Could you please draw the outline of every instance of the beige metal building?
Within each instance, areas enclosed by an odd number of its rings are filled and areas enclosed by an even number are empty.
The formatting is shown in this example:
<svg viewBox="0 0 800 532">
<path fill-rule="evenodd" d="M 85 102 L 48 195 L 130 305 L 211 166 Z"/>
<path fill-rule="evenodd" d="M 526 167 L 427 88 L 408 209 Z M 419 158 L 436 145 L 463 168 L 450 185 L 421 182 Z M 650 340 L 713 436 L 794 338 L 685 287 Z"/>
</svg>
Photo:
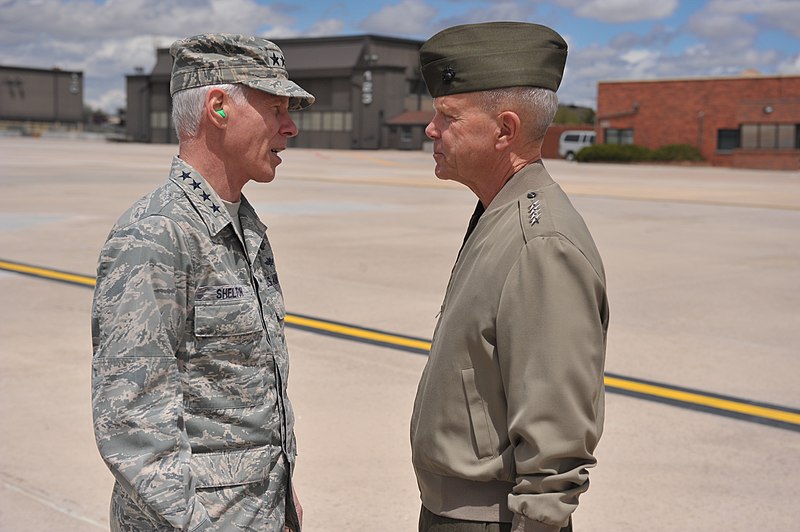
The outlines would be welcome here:
<svg viewBox="0 0 800 532">
<path fill-rule="evenodd" d="M 53 129 L 81 129 L 83 113 L 83 73 L 78 71 L 68 71 L 57 69 L 44 69 L 10 66 L 0 66 L 0 130 L 11 130 L 34 135 Z"/>
</svg>

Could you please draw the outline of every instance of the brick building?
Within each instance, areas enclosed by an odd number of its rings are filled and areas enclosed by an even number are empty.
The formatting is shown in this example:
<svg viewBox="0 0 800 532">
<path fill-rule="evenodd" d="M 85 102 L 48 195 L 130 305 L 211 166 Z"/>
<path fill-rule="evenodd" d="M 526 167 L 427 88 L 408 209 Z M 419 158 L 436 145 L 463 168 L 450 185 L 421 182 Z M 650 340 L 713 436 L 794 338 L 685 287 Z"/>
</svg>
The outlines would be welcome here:
<svg viewBox="0 0 800 532">
<path fill-rule="evenodd" d="M 598 104 L 596 126 L 599 143 L 636 144 L 653 149 L 670 144 L 687 144 L 695 146 L 710 164 L 718 166 L 788 170 L 800 170 L 800 76 L 775 76 L 745 75 L 737 78 L 708 78 L 638 81 L 600 82 L 598 86 Z"/>
</svg>

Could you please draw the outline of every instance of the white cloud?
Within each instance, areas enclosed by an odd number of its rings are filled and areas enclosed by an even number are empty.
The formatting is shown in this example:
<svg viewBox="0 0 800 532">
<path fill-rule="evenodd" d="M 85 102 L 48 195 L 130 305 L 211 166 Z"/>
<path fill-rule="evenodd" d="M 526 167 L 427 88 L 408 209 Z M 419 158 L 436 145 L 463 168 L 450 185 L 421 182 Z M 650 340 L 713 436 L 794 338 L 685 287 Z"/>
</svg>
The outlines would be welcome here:
<svg viewBox="0 0 800 532">
<path fill-rule="evenodd" d="M 795 37 L 800 37 L 800 6 L 796 0 L 761 0 L 757 1 L 747 0 L 710 0 L 705 9 L 710 14 L 728 14 L 736 16 L 753 16 L 763 25 L 782 30 Z"/>
<path fill-rule="evenodd" d="M 576 15 L 605 22 L 620 23 L 667 18 L 673 14 L 678 6 L 678 0 L 554 0 L 561 6 L 573 9 Z"/>
<path fill-rule="evenodd" d="M 94 109 L 102 109 L 113 114 L 115 113 L 117 109 L 124 108 L 126 107 L 126 91 L 119 89 L 112 89 L 102 94 L 96 99 L 87 100 L 86 103 Z"/>
<path fill-rule="evenodd" d="M 402 0 L 400 3 L 389 5 L 365 18 L 358 26 L 366 32 L 393 35 L 425 35 L 432 19 L 436 15 L 437 11 L 422 0 Z"/>
<path fill-rule="evenodd" d="M 626 49 L 638 47 L 667 47 L 680 33 L 679 29 L 665 26 L 660 24 L 655 24 L 647 34 L 639 34 L 628 31 L 616 34 L 610 41 L 610 46 L 617 49 Z"/>
<path fill-rule="evenodd" d="M 84 39 L 88 36 L 95 38 L 117 39 L 145 34 L 187 35 L 209 31 L 245 33 L 257 33 L 261 28 L 292 22 L 287 17 L 269 6 L 259 4 L 254 0 L 175 0 L 168 2 L 156 0 L 108 0 L 101 5 L 89 0 L 65 2 L 58 0 L 38 0 L 34 2 L 12 0 L 4 3 L 0 42 L 12 45 L 21 31 L 29 38 L 32 33 L 56 39 Z"/>
<path fill-rule="evenodd" d="M 84 71 L 85 101 L 91 105 L 112 105 L 104 110 L 112 112 L 121 105 L 119 91 L 124 89 L 126 75 L 139 65 L 147 71 L 154 65 L 156 47 L 166 47 L 177 38 L 205 32 L 222 32 L 269 35 L 277 38 L 297 34 L 290 29 L 295 22 L 286 12 L 251 0 L 111 0 L 99 3 L 89 0 L 64 1 L 60 0 L 6 0 L 0 9 L 0 64 L 44 68 L 59 67 L 63 69 Z"/>
<path fill-rule="evenodd" d="M 781 62 L 777 67 L 777 71 L 782 74 L 800 74 L 800 54 L 793 57 Z"/>
<path fill-rule="evenodd" d="M 657 51 L 642 49 L 633 49 L 622 55 L 620 58 L 628 64 L 628 74 L 632 77 L 645 79 L 652 76 L 652 72 L 656 69 L 661 58 L 661 54 Z"/>
<path fill-rule="evenodd" d="M 325 20 L 320 20 L 314 23 L 304 35 L 312 37 L 323 36 L 329 36 L 341 33 L 344 29 L 345 25 L 343 21 L 338 19 L 323 19 Z"/>
<path fill-rule="evenodd" d="M 758 28 L 753 24 L 733 14 L 706 11 L 695 13 L 688 21 L 687 28 L 696 35 L 702 38 L 717 42 L 724 42 L 726 47 L 744 48 L 752 45 L 758 33 Z"/>
<path fill-rule="evenodd" d="M 511 0 L 489 2 L 488 6 L 471 9 L 454 17 L 445 18 L 438 21 L 436 25 L 437 29 L 443 29 L 454 25 L 495 21 L 510 21 L 514 20 L 519 21 L 531 20 L 536 11 L 535 6 L 530 2 L 523 2 Z"/>
</svg>

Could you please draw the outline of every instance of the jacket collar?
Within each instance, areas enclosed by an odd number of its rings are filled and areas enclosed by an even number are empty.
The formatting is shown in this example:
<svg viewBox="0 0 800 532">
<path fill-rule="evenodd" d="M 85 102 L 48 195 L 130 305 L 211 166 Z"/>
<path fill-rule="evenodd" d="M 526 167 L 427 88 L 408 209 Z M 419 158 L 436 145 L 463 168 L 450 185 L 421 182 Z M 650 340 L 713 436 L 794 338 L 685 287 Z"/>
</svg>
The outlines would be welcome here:
<svg viewBox="0 0 800 532">
<path fill-rule="evenodd" d="M 538 190 L 546 186 L 555 183 L 552 179 L 545 168 L 542 159 L 525 166 L 510 178 L 487 207 L 486 212 L 488 213 L 498 209 L 512 202 L 516 202 L 520 196 L 532 190 Z"/>
<path fill-rule="evenodd" d="M 219 196 L 201 174 L 190 165 L 175 155 L 172 162 L 169 179 L 179 186 L 203 220 L 212 236 L 216 235 L 229 224 L 233 231 L 233 221 Z M 249 201 L 242 195 L 240 210 L 240 219 L 245 240 L 244 244 L 252 263 L 261 246 L 267 228 L 259 219 Z"/>
</svg>

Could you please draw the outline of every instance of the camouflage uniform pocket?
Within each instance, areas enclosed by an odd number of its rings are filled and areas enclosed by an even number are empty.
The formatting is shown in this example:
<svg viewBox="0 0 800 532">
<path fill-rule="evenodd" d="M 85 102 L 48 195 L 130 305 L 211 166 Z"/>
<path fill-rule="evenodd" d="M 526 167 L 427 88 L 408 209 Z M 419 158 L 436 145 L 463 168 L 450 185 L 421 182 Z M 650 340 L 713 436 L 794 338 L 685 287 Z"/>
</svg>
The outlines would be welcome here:
<svg viewBox="0 0 800 532">
<path fill-rule="evenodd" d="M 269 355 L 257 300 L 253 297 L 241 299 L 199 304 L 195 306 L 194 318 L 195 352 L 190 354 L 188 369 L 190 382 L 187 392 L 189 405 L 194 409 L 215 409 L 234 408 L 261 404 L 266 396 Z"/>
<path fill-rule="evenodd" d="M 196 493 L 214 523 L 213 530 L 226 531 L 232 530 L 253 532 L 272 531 L 283 532 L 285 521 L 285 504 L 289 482 L 288 471 L 280 446 L 265 447 L 236 451 L 228 451 L 193 455 L 191 461 L 192 472 L 197 482 Z"/>
</svg>

